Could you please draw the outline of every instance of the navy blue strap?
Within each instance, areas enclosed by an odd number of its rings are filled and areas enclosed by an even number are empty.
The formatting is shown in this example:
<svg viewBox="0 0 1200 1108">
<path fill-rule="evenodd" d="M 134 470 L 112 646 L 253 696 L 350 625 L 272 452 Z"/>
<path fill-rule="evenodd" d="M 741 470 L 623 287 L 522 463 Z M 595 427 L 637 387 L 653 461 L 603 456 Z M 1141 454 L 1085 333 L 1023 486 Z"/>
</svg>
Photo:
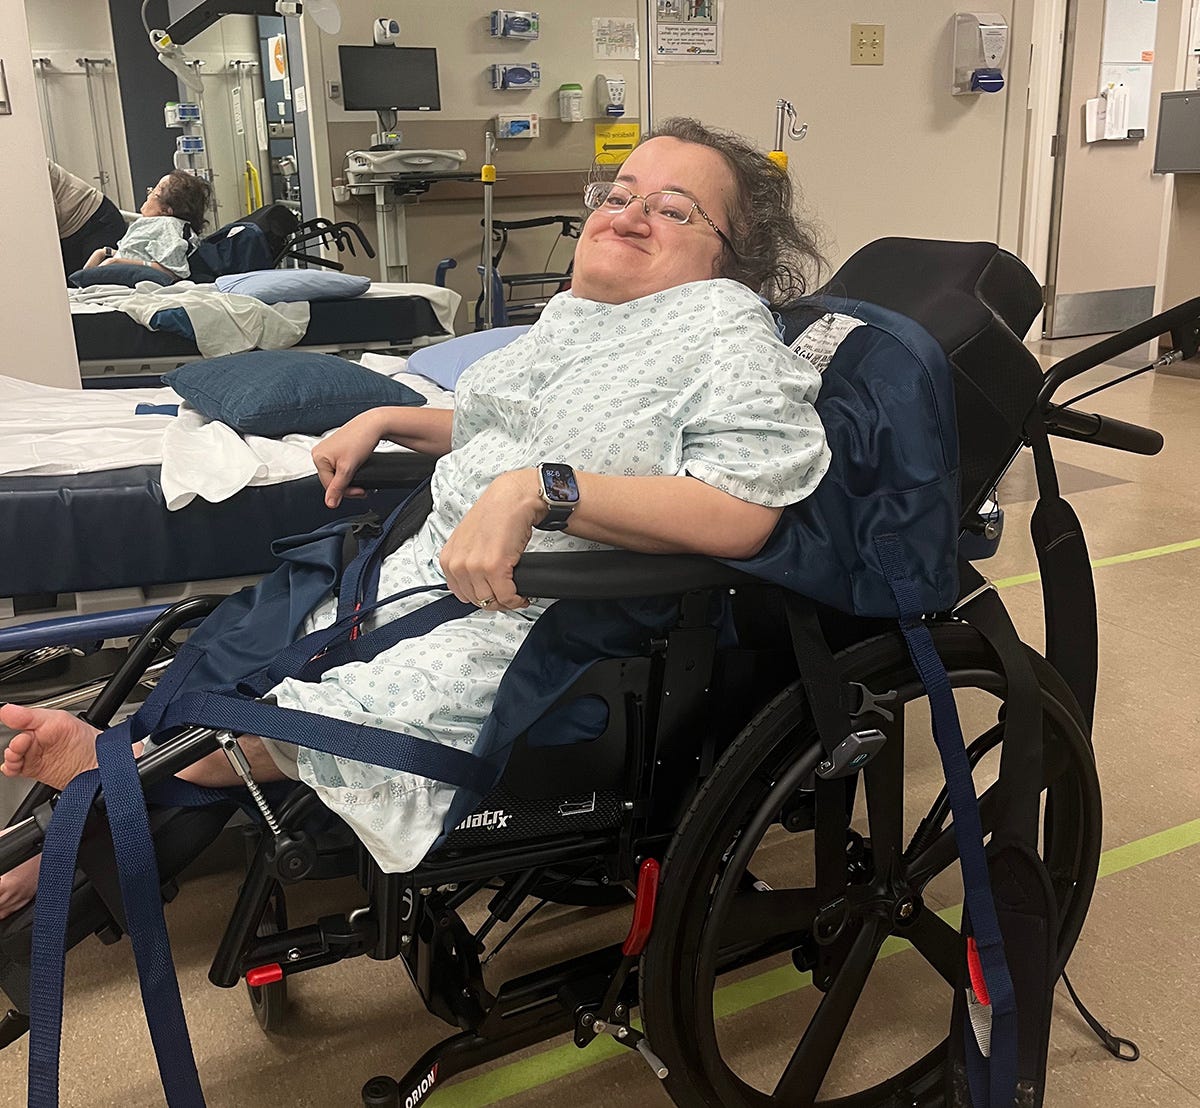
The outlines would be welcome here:
<svg viewBox="0 0 1200 1108">
<path fill-rule="evenodd" d="M 182 694 L 166 711 L 161 724 L 166 728 L 182 725 L 213 727 L 241 734 L 258 735 L 370 764 L 427 777 L 483 795 L 490 789 L 498 774 L 495 768 L 473 753 L 407 734 L 217 693 L 198 692 Z"/>
<path fill-rule="evenodd" d="M 98 769 L 78 775 L 60 794 L 44 838 L 35 905 L 30 972 L 30 1031 L 28 1093 L 28 1108 L 57 1108 L 59 1101 L 59 1073 L 67 927 L 78 851 L 84 825 L 100 783 Z"/>
<path fill-rule="evenodd" d="M 454 602 L 451 607 L 438 607 L 437 602 L 410 613 L 354 640 L 348 638 L 369 616 L 388 605 L 424 592 L 446 592 L 446 585 L 425 585 L 407 589 L 371 603 L 338 619 L 330 625 L 300 638 L 278 654 L 270 664 L 240 683 L 256 695 L 263 695 L 285 678 L 298 677 L 316 660 L 331 649 L 335 649 L 339 640 L 348 642 L 366 639 L 378 644 L 370 654 L 364 646 L 362 657 L 349 657 L 347 661 L 368 660 L 387 646 L 417 634 L 423 634 L 444 622 L 461 616 L 474 609 L 451 596 L 441 598 Z M 313 677 L 301 677 L 312 681 L 335 663 L 312 670 Z M 422 613 L 433 607 L 436 612 L 435 620 Z M 408 632 L 409 627 L 420 629 Z"/>
<path fill-rule="evenodd" d="M 128 738 L 120 728 L 103 733 L 97 740 L 97 755 L 128 929 L 136 961 L 144 1009 L 167 1102 L 172 1108 L 203 1108 L 204 1099 L 188 1033 L 163 912 L 160 878 L 142 789 Z"/>
<path fill-rule="evenodd" d="M 920 621 L 916 588 L 908 574 L 899 541 L 894 535 L 875 537 L 876 550 L 901 616 L 901 628 L 911 657 L 929 697 L 933 732 L 945 776 L 961 870 L 967 914 L 972 927 L 992 1007 L 991 1063 L 984 1061 L 968 1028 L 967 1069 L 977 1068 L 973 1089 L 985 1068 L 989 1074 L 990 1099 L 982 1100 L 974 1093 L 975 1108 L 1009 1108 L 1014 1101 L 1017 1079 L 1016 995 L 1005 957 L 1004 946 L 991 889 L 979 808 L 950 681 L 928 628 Z"/>
</svg>

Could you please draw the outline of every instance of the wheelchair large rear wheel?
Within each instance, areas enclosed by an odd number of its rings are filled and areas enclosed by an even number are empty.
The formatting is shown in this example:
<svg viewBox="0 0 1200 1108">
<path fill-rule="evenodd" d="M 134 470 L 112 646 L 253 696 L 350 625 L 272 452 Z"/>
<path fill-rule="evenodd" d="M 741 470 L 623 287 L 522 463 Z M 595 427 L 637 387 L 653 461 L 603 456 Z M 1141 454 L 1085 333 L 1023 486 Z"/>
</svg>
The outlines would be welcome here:
<svg viewBox="0 0 1200 1108">
<path fill-rule="evenodd" d="M 844 921 L 832 939 L 818 900 L 812 805 L 830 802 L 830 786 L 806 793 L 821 754 L 799 684 L 784 690 L 746 726 L 705 783 L 679 828 L 667 857 L 653 929 L 640 974 L 643 1017 L 651 1045 L 668 1065 L 667 1090 L 679 1106 L 725 1108 L 873 1108 L 941 1105 L 950 1009 L 963 960 L 957 908 L 962 896 L 952 824 L 928 723 L 927 699 L 898 636 L 884 636 L 846 651 L 847 676 L 877 693 L 895 691 L 887 743 L 862 773 L 861 786 L 832 791 L 837 804 L 855 806 L 843 860 L 852 891 Z M 1057 971 L 1061 971 L 1079 934 L 1095 882 L 1100 844 L 1100 793 L 1086 729 L 1070 692 L 1047 663 L 1031 652 L 1042 695 L 1045 743 L 1041 853 L 1049 869 L 1059 909 Z M 1005 693 L 1004 676 L 978 634 L 962 624 L 935 627 L 935 638 L 955 689 L 986 833 L 996 824 L 995 772 L 1003 737 L 996 715 Z"/>
</svg>

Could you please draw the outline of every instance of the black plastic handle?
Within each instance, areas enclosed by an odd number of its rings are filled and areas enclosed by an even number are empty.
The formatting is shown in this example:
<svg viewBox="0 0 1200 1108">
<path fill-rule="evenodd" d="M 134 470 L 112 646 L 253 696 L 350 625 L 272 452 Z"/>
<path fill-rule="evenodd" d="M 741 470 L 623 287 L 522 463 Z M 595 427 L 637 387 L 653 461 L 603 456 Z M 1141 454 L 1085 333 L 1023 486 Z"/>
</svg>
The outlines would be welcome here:
<svg viewBox="0 0 1200 1108">
<path fill-rule="evenodd" d="M 566 553 L 531 553 L 523 556 L 514 571 L 514 582 L 520 596 L 544 599 L 614 599 L 681 594 L 695 590 L 763 583 L 751 575 L 708 557 L 697 555 L 664 555 L 615 550 Z"/>
<path fill-rule="evenodd" d="M 1150 456 L 1158 454 L 1165 444 L 1162 434 L 1156 430 L 1103 415 L 1063 407 L 1050 409 L 1045 416 L 1048 433 L 1056 436 L 1090 443 L 1128 452 Z"/>
<path fill-rule="evenodd" d="M 431 475 L 437 460 L 435 456 L 408 451 L 377 451 L 365 460 L 354 475 L 352 482 L 354 486 L 372 489 L 382 489 L 415 486 Z"/>
</svg>

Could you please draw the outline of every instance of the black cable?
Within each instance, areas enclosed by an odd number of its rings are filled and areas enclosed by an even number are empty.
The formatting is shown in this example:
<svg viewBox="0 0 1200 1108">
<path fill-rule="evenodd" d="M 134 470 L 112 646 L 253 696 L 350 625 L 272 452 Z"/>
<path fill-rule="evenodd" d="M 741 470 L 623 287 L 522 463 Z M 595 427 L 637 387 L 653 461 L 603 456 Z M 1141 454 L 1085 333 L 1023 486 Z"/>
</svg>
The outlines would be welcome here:
<svg viewBox="0 0 1200 1108">
<path fill-rule="evenodd" d="M 1139 1059 L 1140 1051 L 1137 1045 L 1131 1040 L 1115 1036 L 1109 1031 L 1093 1016 L 1080 999 L 1071 984 L 1064 969 L 1062 979 L 1074 1004 L 1085 1021 L 1098 1038 L 1102 1046 L 1121 1062 L 1133 1062 Z M 1124 1052 L 1127 1046 L 1130 1053 Z"/>
<path fill-rule="evenodd" d="M 1133 378 L 1156 368 L 1159 363 L 1156 362 L 1112 380 L 1082 393 L 1064 402 L 1054 405 L 1058 407 L 1064 407 L 1075 403 L 1123 382 Z"/>
<path fill-rule="evenodd" d="M 499 953 L 508 942 L 528 921 L 533 915 L 549 903 L 548 898 L 543 898 L 537 903 L 508 930 L 500 941 L 481 963 L 484 967 Z"/>
</svg>

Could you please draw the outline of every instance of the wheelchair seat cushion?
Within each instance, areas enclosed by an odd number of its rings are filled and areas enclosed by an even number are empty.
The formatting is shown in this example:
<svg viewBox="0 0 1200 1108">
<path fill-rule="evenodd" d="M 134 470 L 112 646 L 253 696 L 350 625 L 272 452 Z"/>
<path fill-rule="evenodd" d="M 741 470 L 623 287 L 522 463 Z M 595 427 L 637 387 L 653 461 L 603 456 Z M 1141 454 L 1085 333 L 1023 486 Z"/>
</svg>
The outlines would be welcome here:
<svg viewBox="0 0 1200 1108">
<path fill-rule="evenodd" d="M 427 400 L 416 391 L 385 376 L 332 355 L 289 350 L 245 352 L 189 363 L 163 376 L 163 380 L 206 417 L 225 423 L 241 433 L 275 437 L 293 433 L 320 434 L 371 408 L 381 406 L 422 406 Z"/>
<path fill-rule="evenodd" d="M 369 277 L 322 270 L 293 269 L 281 270 L 270 269 L 219 275 L 215 282 L 217 290 L 251 296 L 270 304 L 295 301 L 310 301 L 353 298 L 364 294 L 370 286 Z"/>
</svg>

